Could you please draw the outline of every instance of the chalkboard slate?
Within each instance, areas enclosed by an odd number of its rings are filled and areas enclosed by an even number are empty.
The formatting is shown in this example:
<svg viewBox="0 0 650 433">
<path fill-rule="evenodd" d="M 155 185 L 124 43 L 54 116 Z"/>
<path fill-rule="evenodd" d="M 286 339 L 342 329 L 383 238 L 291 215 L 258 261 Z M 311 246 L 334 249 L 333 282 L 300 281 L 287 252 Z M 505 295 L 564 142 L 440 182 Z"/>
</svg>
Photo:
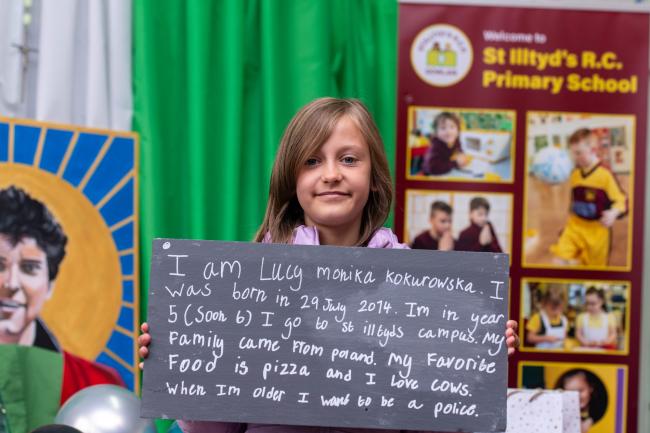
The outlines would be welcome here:
<svg viewBox="0 0 650 433">
<path fill-rule="evenodd" d="M 148 316 L 153 340 L 144 371 L 142 416 L 251 423 L 451 431 L 505 431 L 506 423 L 507 350 L 505 340 L 508 291 L 508 256 L 504 254 L 405 250 L 156 239 L 153 244 Z"/>
</svg>

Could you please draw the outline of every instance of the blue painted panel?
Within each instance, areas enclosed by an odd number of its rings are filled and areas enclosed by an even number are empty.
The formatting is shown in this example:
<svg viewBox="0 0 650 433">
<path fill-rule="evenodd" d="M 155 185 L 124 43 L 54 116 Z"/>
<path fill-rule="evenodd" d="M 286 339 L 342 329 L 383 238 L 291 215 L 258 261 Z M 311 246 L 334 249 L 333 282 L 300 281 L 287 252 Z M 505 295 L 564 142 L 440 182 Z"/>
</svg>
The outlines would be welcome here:
<svg viewBox="0 0 650 433">
<path fill-rule="evenodd" d="M 134 234 L 133 227 L 133 222 L 128 223 L 128 224 L 113 232 L 113 238 L 118 251 L 133 248 L 133 238 Z"/>
<path fill-rule="evenodd" d="M 134 261 L 133 255 L 128 255 L 124 256 L 120 256 L 120 262 L 123 276 L 133 275 Z"/>
<path fill-rule="evenodd" d="M 129 307 L 122 307 L 120 310 L 120 314 L 118 318 L 118 325 L 119 325 L 128 330 L 133 329 L 134 325 L 134 318 L 133 309 Z"/>
<path fill-rule="evenodd" d="M 96 360 L 96 361 L 111 367 L 115 369 L 121 377 L 125 384 L 129 390 L 134 391 L 134 376 L 132 372 L 124 367 L 119 363 L 109 356 L 102 352 L 99 357 Z"/>
<path fill-rule="evenodd" d="M 23 125 L 14 125 L 14 162 L 29 165 L 33 165 L 34 159 L 38 145 L 38 141 L 41 133 L 41 128 Z"/>
<path fill-rule="evenodd" d="M 46 133 L 40 164 L 40 168 L 52 173 L 57 173 L 74 133 L 70 131 L 53 129 L 49 129 Z"/>
<path fill-rule="evenodd" d="M 0 161 L 6 162 L 8 159 L 9 133 L 9 123 L 0 123 Z"/>
<path fill-rule="evenodd" d="M 118 356 L 128 364 L 131 364 L 133 361 L 134 353 L 134 349 L 133 345 L 134 341 L 131 337 L 125 335 L 117 331 L 113 331 L 109 340 L 107 344 L 107 348 L 111 350 L 115 354 Z"/>
<path fill-rule="evenodd" d="M 109 227 L 133 215 L 134 213 L 134 182 L 132 178 L 102 207 L 100 211 L 106 223 Z"/>
<path fill-rule="evenodd" d="M 134 301 L 134 286 L 133 281 L 123 281 L 123 292 L 122 296 L 124 302 L 128 302 L 133 303 Z"/>
<path fill-rule="evenodd" d="M 74 150 L 66 167 L 63 178 L 76 187 L 86 174 L 88 170 L 96 158 L 103 144 L 108 138 L 108 136 L 88 133 L 82 133 L 79 136 Z"/>
<path fill-rule="evenodd" d="M 133 139 L 128 138 L 115 138 L 106 154 L 99 165 L 96 171 L 84 189 L 84 193 L 94 205 L 99 202 L 128 172 L 134 168 L 134 143 Z"/>
</svg>

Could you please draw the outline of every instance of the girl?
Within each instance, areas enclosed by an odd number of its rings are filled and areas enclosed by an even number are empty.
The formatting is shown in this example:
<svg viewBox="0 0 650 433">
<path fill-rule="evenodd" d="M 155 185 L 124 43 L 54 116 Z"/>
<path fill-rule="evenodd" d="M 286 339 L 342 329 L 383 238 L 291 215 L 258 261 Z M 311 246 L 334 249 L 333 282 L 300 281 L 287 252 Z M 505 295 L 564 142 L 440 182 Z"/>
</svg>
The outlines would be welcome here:
<svg viewBox="0 0 650 433">
<path fill-rule="evenodd" d="M 616 350 L 617 332 L 615 319 L 613 315 L 608 313 L 605 307 L 605 300 L 604 291 L 595 287 L 589 287 L 586 292 L 585 299 L 586 312 L 579 314 L 576 320 L 577 337 L 583 347 L 602 348 Z"/>
<path fill-rule="evenodd" d="M 602 381 L 592 372 L 582 369 L 573 369 L 564 373 L 557 381 L 556 388 L 571 391 L 577 391 L 579 396 L 579 400 L 581 423 L 581 433 L 587 433 L 596 422 L 603 418 L 608 404 L 608 398 L 607 391 Z"/>
<path fill-rule="evenodd" d="M 433 122 L 434 134 L 429 148 L 424 158 L 422 166 L 423 175 L 439 175 L 448 173 L 454 168 L 458 169 L 467 166 L 471 160 L 462 152 L 459 138 L 460 134 L 460 121 L 457 116 L 449 112 L 442 112 L 435 117 Z"/>
<path fill-rule="evenodd" d="M 564 289 L 560 286 L 550 285 L 545 292 L 542 299 L 542 304 L 539 312 L 532 315 L 526 327 L 527 333 L 527 341 L 532 344 L 535 344 L 538 349 L 563 349 L 568 330 L 568 320 L 563 313 L 566 304 Z"/>
<path fill-rule="evenodd" d="M 255 238 L 256 242 L 267 242 L 310 245 L 359 246 L 375 248 L 406 248 L 390 230 L 382 227 L 391 207 L 392 195 L 392 184 L 383 144 L 376 126 L 365 106 L 357 100 L 328 98 L 322 98 L 309 103 L 297 113 L 286 129 L 278 151 L 271 176 L 269 198 L 265 217 Z M 324 431 L 315 427 L 247 425 L 217 422 L 178 422 L 185 433 L 244 432 L 291 432 Z M 515 320 L 507 322 L 506 337 L 509 354 L 513 353 L 518 342 Z M 151 339 L 146 322 L 142 327 L 143 334 L 139 339 L 141 356 L 146 357 Z M 326 429 L 333 433 L 337 429 Z"/>
</svg>

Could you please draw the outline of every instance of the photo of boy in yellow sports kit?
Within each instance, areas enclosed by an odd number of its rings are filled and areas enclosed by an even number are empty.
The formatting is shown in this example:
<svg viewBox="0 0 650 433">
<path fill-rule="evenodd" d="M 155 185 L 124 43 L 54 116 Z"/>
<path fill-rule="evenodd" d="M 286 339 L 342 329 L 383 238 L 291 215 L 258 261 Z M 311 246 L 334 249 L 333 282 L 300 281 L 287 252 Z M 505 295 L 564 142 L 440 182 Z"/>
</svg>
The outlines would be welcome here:
<svg viewBox="0 0 650 433">
<path fill-rule="evenodd" d="M 630 203 L 634 146 L 635 118 L 630 116 L 569 113 L 529 112 L 527 118 L 527 174 L 525 189 L 524 248 L 523 265 L 529 267 L 576 267 L 607 270 L 627 270 L 630 265 Z"/>
<path fill-rule="evenodd" d="M 592 131 L 586 128 L 580 128 L 569 137 L 569 150 L 576 166 L 569 178 L 569 184 L 571 188 L 571 209 L 564 229 L 557 243 L 551 246 L 551 251 L 554 255 L 555 263 L 561 265 L 575 264 L 604 267 L 608 265 L 611 239 L 610 230 L 615 221 L 627 212 L 627 200 L 612 172 L 603 166 L 596 152 L 597 145 L 596 136 Z"/>
</svg>

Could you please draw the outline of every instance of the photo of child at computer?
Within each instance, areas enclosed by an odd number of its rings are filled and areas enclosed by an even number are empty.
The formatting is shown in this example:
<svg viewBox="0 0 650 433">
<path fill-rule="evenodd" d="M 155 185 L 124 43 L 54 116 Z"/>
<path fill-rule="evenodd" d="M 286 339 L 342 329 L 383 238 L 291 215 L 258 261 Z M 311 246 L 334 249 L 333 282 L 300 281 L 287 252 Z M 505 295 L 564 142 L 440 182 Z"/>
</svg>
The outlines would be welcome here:
<svg viewBox="0 0 650 433">
<path fill-rule="evenodd" d="M 513 183 L 513 163 L 515 128 L 515 112 L 507 110 L 484 110 L 436 107 L 410 107 L 408 116 L 407 161 L 407 178 L 415 180 L 432 180 L 476 182 Z"/>
</svg>

